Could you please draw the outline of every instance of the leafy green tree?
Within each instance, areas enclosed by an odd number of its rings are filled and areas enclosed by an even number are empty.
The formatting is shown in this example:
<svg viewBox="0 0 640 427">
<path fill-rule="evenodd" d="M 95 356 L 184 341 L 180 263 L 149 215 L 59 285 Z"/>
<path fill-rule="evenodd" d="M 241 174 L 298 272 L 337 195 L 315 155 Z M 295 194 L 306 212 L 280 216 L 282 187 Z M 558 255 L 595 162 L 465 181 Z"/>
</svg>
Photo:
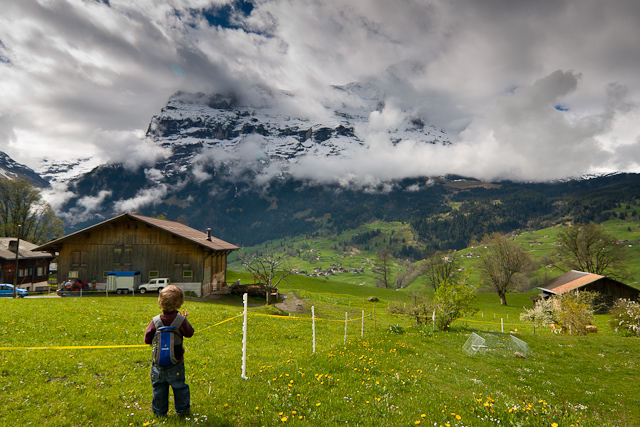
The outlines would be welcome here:
<svg viewBox="0 0 640 427">
<path fill-rule="evenodd" d="M 0 236 L 5 237 L 16 237 L 18 233 L 18 226 L 22 226 L 21 238 L 36 244 L 42 244 L 62 236 L 64 232 L 62 219 L 57 218 L 53 210 L 47 202 L 43 200 L 38 189 L 24 180 L 18 179 L 13 180 L 5 179 L 0 179 Z"/>
<path fill-rule="evenodd" d="M 560 264 L 567 269 L 609 276 L 620 279 L 626 277 L 624 262 L 627 258 L 627 253 L 622 245 L 618 245 L 615 237 L 607 233 L 603 227 L 592 223 L 584 225 L 568 227 L 559 232 L 558 235 L 561 245 L 558 250 L 561 260 Z"/>
<path fill-rule="evenodd" d="M 520 244 L 510 239 L 505 235 L 498 233 L 494 233 L 482 241 L 487 248 L 481 256 L 480 267 L 483 276 L 492 288 L 498 294 L 501 304 L 507 306 L 506 293 L 514 289 L 526 279 L 526 274 L 534 269 L 535 264 L 530 256 Z"/>
<path fill-rule="evenodd" d="M 477 295 L 476 291 L 478 286 L 468 284 L 468 278 L 466 274 L 462 279 L 456 282 L 449 280 L 442 282 L 434 294 L 433 301 L 433 308 L 435 311 L 435 319 L 436 327 L 442 330 L 448 330 L 451 324 L 457 319 L 467 314 L 474 314 L 477 310 L 475 304 Z"/>
</svg>

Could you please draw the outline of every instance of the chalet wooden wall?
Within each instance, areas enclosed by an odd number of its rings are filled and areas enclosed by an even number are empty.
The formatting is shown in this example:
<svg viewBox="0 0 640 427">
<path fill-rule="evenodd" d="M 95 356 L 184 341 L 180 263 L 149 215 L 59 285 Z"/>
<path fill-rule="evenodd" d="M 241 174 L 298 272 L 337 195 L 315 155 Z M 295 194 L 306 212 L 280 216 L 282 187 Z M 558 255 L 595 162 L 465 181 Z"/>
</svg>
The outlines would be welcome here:
<svg viewBox="0 0 640 427">
<path fill-rule="evenodd" d="M 603 278 L 584 287 L 583 289 L 589 291 L 595 291 L 601 294 L 604 300 L 605 305 L 610 306 L 618 299 L 623 298 L 634 300 L 638 300 L 639 291 L 631 287 L 607 278 Z"/>
<path fill-rule="evenodd" d="M 205 276 L 205 266 L 209 266 L 213 274 L 209 273 L 210 278 L 226 270 L 226 254 L 211 251 L 183 238 L 173 235 L 169 232 L 130 218 L 125 218 L 71 237 L 60 247 L 58 270 L 59 280 L 66 280 L 70 272 L 77 272 L 78 278 L 89 281 L 95 280 L 102 283 L 105 271 L 140 271 L 142 282 L 149 281 L 149 271 L 156 271 L 159 277 L 169 277 L 172 282 L 186 282 L 203 283 Z"/>
</svg>

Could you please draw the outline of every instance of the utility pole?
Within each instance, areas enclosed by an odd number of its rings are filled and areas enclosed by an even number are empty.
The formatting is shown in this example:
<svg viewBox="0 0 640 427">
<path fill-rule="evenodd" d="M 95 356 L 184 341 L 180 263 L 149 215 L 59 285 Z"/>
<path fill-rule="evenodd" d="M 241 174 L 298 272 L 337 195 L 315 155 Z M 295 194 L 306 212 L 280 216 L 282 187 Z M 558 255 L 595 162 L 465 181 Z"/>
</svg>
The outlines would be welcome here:
<svg viewBox="0 0 640 427">
<path fill-rule="evenodd" d="M 17 238 L 16 253 L 14 274 L 13 281 L 13 298 L 15 299 L 17 296 L 18 267 L 19 251 L 19 245 L 21 230 L 21 225 L 18 225 L 18 233 Z"/>
</svg>

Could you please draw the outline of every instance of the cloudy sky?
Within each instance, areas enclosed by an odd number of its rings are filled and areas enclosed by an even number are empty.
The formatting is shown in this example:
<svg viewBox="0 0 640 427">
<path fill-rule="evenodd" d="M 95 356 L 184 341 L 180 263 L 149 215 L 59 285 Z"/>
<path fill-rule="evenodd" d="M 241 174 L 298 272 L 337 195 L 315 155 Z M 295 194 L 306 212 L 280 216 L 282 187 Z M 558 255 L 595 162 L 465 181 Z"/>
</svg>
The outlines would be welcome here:
<svg viewBox="0 0 640 427">
<path fill-rule="evenodd" d="M 483 178 L 540 180 L 607 171 L 640 171 L 640 2 L 633 0 L 256 0 L 252 2 L 221 0 L 0 0 L 0 149 L 20 162 L 37 169 L 43 158 L 58 160 L 89 157 L 101 162 L 145 162 L 164 154 L 143 137 L 151 118 L 177 90 L 211 92 L 263 87 L 293 91 L 309 105 L 326 95 L 326 87 L 357 81 L 376 81 L 406 111 L 418 112 L 427 122 L 445 130 L 456 143 L 451 147 L 419 147 L 408 142 L 398 147 L 381 144 L 375 152 L 363 153 L 357 164 L 345 160 L 322 168 L 336 174 L 375 175 L 383 162 L 397 174 L 414 175 L 457 173 Z"/>
</svg>

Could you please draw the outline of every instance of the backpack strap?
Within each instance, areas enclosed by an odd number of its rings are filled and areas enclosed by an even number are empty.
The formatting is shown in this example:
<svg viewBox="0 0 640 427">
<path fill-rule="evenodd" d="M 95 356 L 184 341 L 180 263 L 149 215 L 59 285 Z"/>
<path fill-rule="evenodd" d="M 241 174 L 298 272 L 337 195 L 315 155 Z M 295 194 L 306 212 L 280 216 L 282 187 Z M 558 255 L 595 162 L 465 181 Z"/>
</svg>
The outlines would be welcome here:
<svg viewBox="0 0 640 427">
<path fill-rule="evenodd" d="M 179 330 L 180 327 L 186 318 L 185 316 L 178 314 L 170 326 L 176 328 L 174 329 Z"/>
<path fill-rule="evenodd" d="M 164 325 L 160 317 L 160 315 L 156 315 L 152 320 L 156 328 L 156 331 L 162 327 L 164 326 Z"/>
</svg>

